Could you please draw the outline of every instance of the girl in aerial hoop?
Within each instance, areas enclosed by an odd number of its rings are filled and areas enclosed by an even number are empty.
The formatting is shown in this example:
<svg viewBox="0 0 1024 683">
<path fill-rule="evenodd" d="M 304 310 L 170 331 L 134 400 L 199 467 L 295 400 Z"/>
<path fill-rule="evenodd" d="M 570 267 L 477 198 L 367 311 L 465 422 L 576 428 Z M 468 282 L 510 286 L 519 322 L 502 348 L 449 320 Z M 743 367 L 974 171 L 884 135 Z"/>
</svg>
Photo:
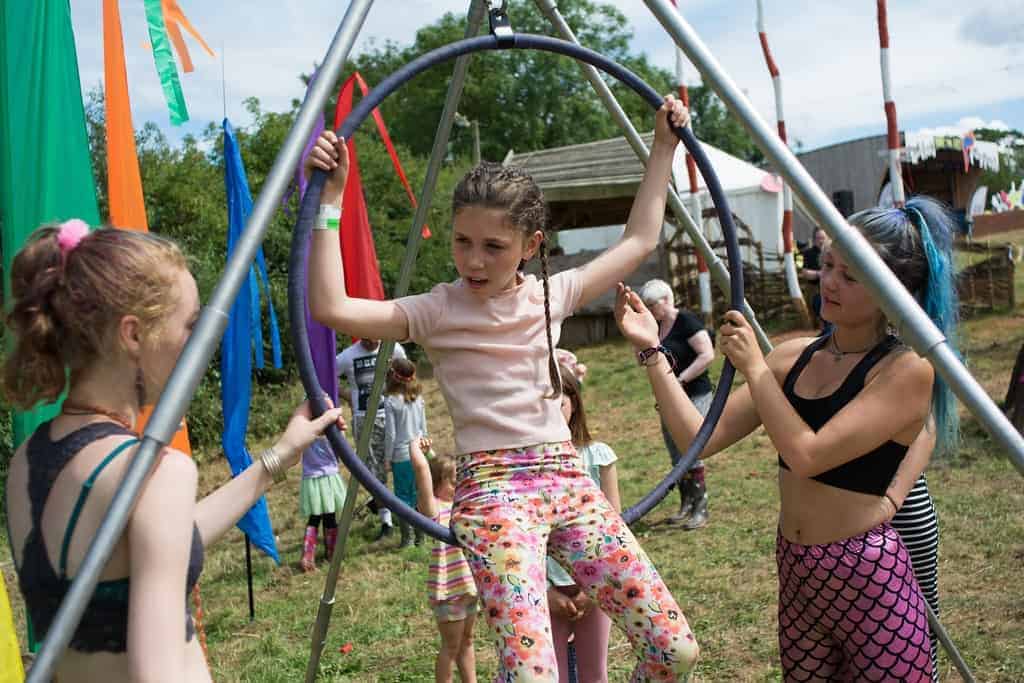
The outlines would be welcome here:
<svg viewBox="0 0 1024 683">
<path fill-rule="evenodd" d="M 484 603 L 484 616 L 498 640 L 502 681 L 552 681 L 558 677 L 546 597 L 545 556 L 549 551 L 627 635 L 639 660 L 633 677 L 638 680 L 681 680 L 693 668 L 699 649 L 678 606 L 634 536 L 584 470 L 560 410 L 561 384 L 554 353 L 563 320 L 632 272 L 657 245 L 677 138 L 670 125 L 684 126 L 689 116 L 682 104 L 668 96 L 657 114 L 652 154 L 621 240 L 587 265 L 548 277 L 545 232 L 549 212 L 539 188 L 524 170 L 486 162 L 473 169 L 458 183 L 453 196 L 452 256 L 460 278 L 423 294 L 387 301 L 354 299 L 346 295 L 336 220 L 349 165 L 345 148 L 330 131 L 321 135 L 308 163 L 329 173 L 321 199 L 323 216 L 313 234 L 309 262 L 310 309 L 316 319 L 344 334 L 413 341 L 425 348 L 454 422 L 458 469 L 451 527 L 465 550 Z M 519 272 L 520 263 L 540 254 L 542 279 Z"/>
<path fill-rule="evenodd" d="M 940 449 L 953 447 L 958 430 L 951 394 L 926 361 L 904 346 L 889 328 L 885 316 L 837 246 L 826 250 L 821 266 L 822 317 L 834 326 L 819 338 L 790 340 L 763 357 L 751 328 L 740 312 L 730 310 L 720 331 L 722 350 L 748 382 L 732 393 L 702 457 L 716 453 L 763 425 L 779 453 L 781 508 L 777 541 L 779 584 L 779 645 L 786 681 L 829 680 L 930 681 L 932 666 L 925 603 L 903 542 L 889 523 L 900 501 L 888 489 L 897 483 L 904 497 L 926 464 L 933 433 Z M 957 313 L 951 259 L 953 218 L 938 202 L 918 196 L 901 208 L 864 210 L 849 219 L 948 337 L 952 336 Z M 660 350 L 657 322 L 637 295 L 621 284 L 615 312 L 622 331 L 636 348 L 653 387 L 662 416 L 679 444 L 692 440 L 703 418 L 668 372 L 670 366 Z"/>
</svg>

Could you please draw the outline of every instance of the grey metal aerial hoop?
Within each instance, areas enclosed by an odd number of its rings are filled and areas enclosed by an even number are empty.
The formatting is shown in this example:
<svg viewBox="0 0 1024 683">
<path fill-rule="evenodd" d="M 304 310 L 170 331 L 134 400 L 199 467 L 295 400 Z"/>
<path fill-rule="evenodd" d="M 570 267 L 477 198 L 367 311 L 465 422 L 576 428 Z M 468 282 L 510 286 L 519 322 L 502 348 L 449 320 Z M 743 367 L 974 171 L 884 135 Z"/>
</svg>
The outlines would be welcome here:
<svg viewBox="0 0 1024 683">
<path fill-rule="evenodd" d="M 409 80 L 428 68 L 472 52 L 504 49 L 537 50 L 565 55 L 598 68 L 630 87 L 655 108 L 662 106 L 662 96 L 629 70 L 601 55 L 578 44 L 546 36 L 505 32 L 501 24 L 495 25 L 495 15 L 492 11 L 492 35 L 465 39 L 436 49 L 405 65 L 379 83 L 353 110 L 336 133 L 348 140 L 365 118 L 387 97 Z M 293 237 L 289 276 L 289 299 L 292 337 L 301 379 L 308 395 L 315 398 L 323 395 L 313 364 L 304 319 L 309 238 L 318 209 L 320 193 L 327 175 L 317 170 L 312 176 L 300 209 Z M 452 532 L 407 505 L 375 478 L 338 429 L 332 426 L 327 430 L 327 437 L 338 457 L 374 498 L 414 526 L 446 543 L 458 544 Z M 726 362 L 710 409 L 700 429 L 684 455 L 663 480 L 638 503 L 624 512 L 623 519 L 631 524 L 652 509 L 675 485 L 703 449 L 725 405 L 734 375 L 734 368 Z M 743 286 L 742 265 L 735 228 L 725 195 L 703 150 L 690 130 L 683 128 L 675 131 L 696 161 L 718 210 L 730 264 L 730 290 L 732 307 L 743 308 Z M 321 398 L 314 401 L 314 412 L 320 413 L 327 407 Z"/>
</svg>

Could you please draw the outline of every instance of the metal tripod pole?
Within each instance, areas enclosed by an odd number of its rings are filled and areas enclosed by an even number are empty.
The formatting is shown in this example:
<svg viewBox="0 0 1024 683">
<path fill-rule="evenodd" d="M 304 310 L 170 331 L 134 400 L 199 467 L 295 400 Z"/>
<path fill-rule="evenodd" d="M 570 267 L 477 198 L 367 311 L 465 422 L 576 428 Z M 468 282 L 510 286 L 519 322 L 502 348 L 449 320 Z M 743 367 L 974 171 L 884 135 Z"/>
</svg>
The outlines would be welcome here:
<svg viewBox="0 0 1024 683">
<path fill-rule="evenodd" d="M 717 62 L 695 32 L 667 0 L 643 0 L 676 43 L 700 71 L 704 80 L 739 119 L 769 160 L 777 167 L 806 207 L 812 218 L 823 227 L 857 270 L 891 322 L 898 327 L 908 343 L 934 366 L 937 372 L 990 434 L 1005 450 L 1019 471 L 1024 475 L 1024 439 L 1010 423 L 984 390 L 968 372 L 947 341 L 895 275 L 886 266 L 861 234 L 847 224 L 844 218 L 788 148 L 768 125 Z"/>
<path fill-rule="evenodd" d="M 709 244 L 698 226 L 685 208 L 675 189 L 670 185 L 668 191 L 668 205 L 680 225 L 707 262 L 711 275 L 722 292 L 728 293 L 730 277 L 726 266 Z M 580 67 L 604 105 L 621 129 L 624 136 L 645 168 L 649 158 L 649 152 L 641 137 L 596 68 L 580 62 Z M 558 10 L 554 0 L 536 0 L 537 5 L 564 40 L 580 44 L 572 30 Z M 744 313 L 754 330 L 763 351 L 768 352 L 772 347 L 770 341 L 758 322 L 751 306 L 744 300 Z"/>
<path fill-rule="evenodd" d="M 396 298 L 407 294 L 421 239 L 421 231 L 429 212 L 438 175 L 447 152 L 447 145 L 468 69 L 469 55 L 457 58 L 432 149 L 423 186 L 410 230 L 399 278 L 392 296 Z M 311 656 L 307 667 L 305 683 L 314 683 L 325 641 L 334 601 L 334 595 L 342 560 L 345 554 L 355 508 L 359 484 L 354 475 L 349 475 L 348 492 L 339 522 L 339 539 L 329 567 L 312 636 Z M 362 428 L 357 439 L 357 453 L 365 461 L 373 426 L 373 421 L 381 396 L 388 366 L 394 346 L 394 340 L 384 340 L 379 347 L 373 384 Z M 479 33 L 486 9 L 484 0 L 472 0 L 468 16 L 465 38 L 474 37 Z"/>
<path fill-rule="evenodd" d="M 372 0 L 353 0 L 324 59 L 324 77 L 315 83 L 270 171 L 241 238 L 226 267 L 223 275 L 203 311 L 154 409 L 137 452 L 124 477 L 49 630 L 27 679 L 27 683 L 44 683 L 50 681 L 57 663 L 67 646 L 95 589 L 100 574 L 122 534 L 140 491 L 162 447 L 169 443 L 218 345 L 227 323 L 229 310 L 248 275 L 249 269 L 279 202 L 290 182 L 306 141 L 329 94 L 329 88 L 337 79 Z"/>
</svg>

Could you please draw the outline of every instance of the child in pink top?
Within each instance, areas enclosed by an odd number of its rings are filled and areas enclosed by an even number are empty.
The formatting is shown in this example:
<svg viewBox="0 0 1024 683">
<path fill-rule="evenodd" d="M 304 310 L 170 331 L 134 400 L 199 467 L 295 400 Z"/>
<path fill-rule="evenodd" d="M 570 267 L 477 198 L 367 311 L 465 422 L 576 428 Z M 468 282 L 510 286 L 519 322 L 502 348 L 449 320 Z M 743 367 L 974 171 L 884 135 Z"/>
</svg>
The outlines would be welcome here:
<svg viewBox="0 0 1024 683">
<path fill-rule="evenodd" d="M 657 246 L 677 139 L 669 122 L 684 126 L 689 116 L 682 104 L 669 95 L 657 115 L 651 157 L 621 240 L 587 265 L 548 277 L 545 232 L 549 212 L 539 188 L 524 170 L 485 162 L 474 169 L 456 186 L 453 199 L 452 256 L 460 278 L 423 294 L 387 301 L 355 299 L 346 294 L 336 221 L 319 221 L 312 237 L 309 265 L 310 308 L 314 319 L 350 336 L 416 341 L 426 351 L 455 426 L 457 474 L 451 525 L 465 552 L 484 605 L 484 616 L 497 638 L 502 681 L 556 681 L 557 668 L 546 596 L 545 556 L 549 552 L 628 637 L 638 659 L 636 680 L 682 680 L 694 666 L 699 650 L 680 609 L 633 535 L 583 468 L 560 408 L 561 383 L 554 352 L 563 320 L 629 275 Z M 306 163 L 329 173 L 321 197 L 322 204 L 340 206 L 348 168 L 347 150 L 331 131 L 323 133 Z M 540 254 L 542 277 L 521 274 L 519 265 Z"/>
</svg>

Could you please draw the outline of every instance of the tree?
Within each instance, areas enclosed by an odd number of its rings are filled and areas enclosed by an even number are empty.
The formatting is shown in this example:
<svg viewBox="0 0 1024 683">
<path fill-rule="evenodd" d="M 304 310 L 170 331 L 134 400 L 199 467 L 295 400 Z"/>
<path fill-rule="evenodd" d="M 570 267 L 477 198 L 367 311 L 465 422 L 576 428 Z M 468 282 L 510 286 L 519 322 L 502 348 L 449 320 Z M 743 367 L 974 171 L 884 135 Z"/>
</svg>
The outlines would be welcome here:
<svg viewBox="0 0 1024 683">
<path fill-rule="evenodd" d="M 483 158 L 500 161 L 510 149 L 523 152 L 619 136 L 620 130 L 595 95 L 574 60 L 551 54 L 517 50 L 473 54 L 458 111 L 479 123 Z M 628 48 L 631 37 L 626 18 L 615 6 L 589 0 L 563 0 L 558 7 L 581 43 L 627 66 L 659 92 L 674 92 L 670 73 L 649 63 L 644 55 L 631 54 Z M 394 137 L 404 143 L 414 154 L 424 156 L 430 152 L 453 66 L 450 62 L 415 77 L 380 106 Z M 390 41 L 356 56 L 345 68 L 345 78 L 354 70 L 360 71 L 371 87 L 414 58 L 430 50 L 463 38 L 466 18 L 449 13 L 419 31 L 412 45 L 403 46 Z M 696 132 L 700 138 L 745 159 L 758 160 L 761 155 L 711 91 L 701 87 L 693 89 L 692 105 Z M 605 79 L 635 126 L 642 131 L 653 129 L 653 112 L 650 106 L 614 79 Z M 552 33 L 552 28 L 533 4 L 524 0 L 511 0 L 508 10 L 517 32 Z M 452 132 L 452 148 L 455 156 L 470 156 L 472 142 L 470 132 L 457 129 Z M 328 105 L 329 121 L 334 109 L 334 99 Z"/>
</svg>

